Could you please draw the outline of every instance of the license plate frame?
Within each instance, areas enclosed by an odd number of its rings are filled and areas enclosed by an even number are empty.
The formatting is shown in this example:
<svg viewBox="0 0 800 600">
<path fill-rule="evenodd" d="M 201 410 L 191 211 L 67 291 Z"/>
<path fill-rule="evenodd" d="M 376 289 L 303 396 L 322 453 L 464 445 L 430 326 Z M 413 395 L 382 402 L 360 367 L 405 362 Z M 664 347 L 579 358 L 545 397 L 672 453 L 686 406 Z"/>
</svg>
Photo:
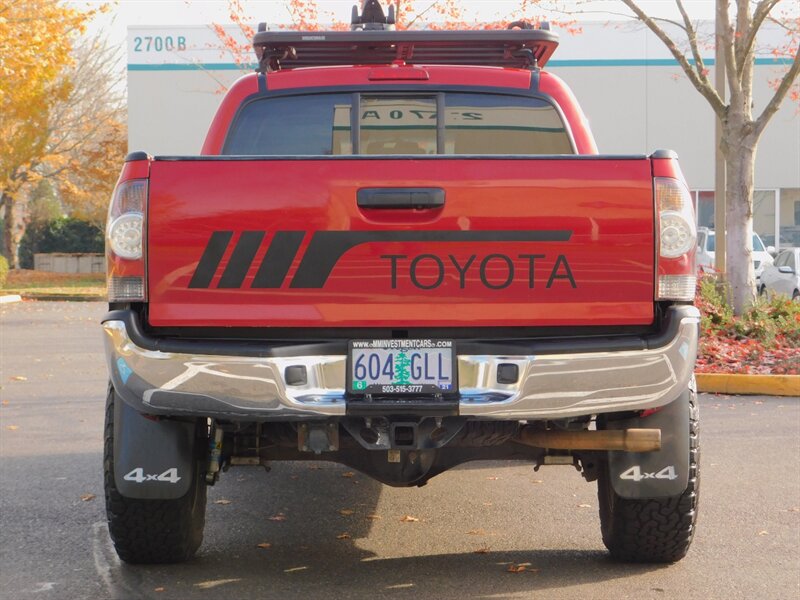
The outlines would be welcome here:
<svg viewBox="0 0 800 600">
<path fill-rule="evenodd" d="M 454 340 L 430 339 L 360 339 L 349 341 L 346 362 L 346 396 L 353 398 L 363 398 L 367 396 L 396 398 L 413 397 L 452 397 L 458 394 L 458 365 L 456 347 Z M 361 364 L 366 374 L 365 378 L 355 377 L 355 370 L 360 362 L 358 356 L 367 354 L 379 356 L 378 377 L 371 377 L 368 366 L 362 360 Z M 416 358 L 407 355 L 405 359 L 409 377 L 394 376 L 395 365 L 401 353 L 408 353 L 421 355 Z M 393 357 L 391 362 L 393 382 L 380 382 L 381 376 L 385 376 L 387 357 L 390 353 Z M 421 376 L 432 376 L 435 383 L 423 381 Z M 439 357 L 447 357 L 444 361 Z M 446 374 L 448 378 L 440 377 Z"/>
</svg>

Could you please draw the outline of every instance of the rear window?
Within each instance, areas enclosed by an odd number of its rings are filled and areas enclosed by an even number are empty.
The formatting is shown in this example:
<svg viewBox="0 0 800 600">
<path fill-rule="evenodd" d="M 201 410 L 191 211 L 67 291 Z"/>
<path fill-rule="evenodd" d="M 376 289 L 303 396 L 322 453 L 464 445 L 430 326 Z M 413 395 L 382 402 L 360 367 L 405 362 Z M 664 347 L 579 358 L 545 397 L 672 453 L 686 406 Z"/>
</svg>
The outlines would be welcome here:
<svg viewBox="0 0 800 600">
<path fill-rule="evenodd" d="M 497 94 L 456 93 L 380 95 L 365 94 L 321 94 L 259 99 L 243 106 L 228 135 L 223 154 L 232 155 L 456 155 L 464 154 L 498 155 L 574 154 L 570 138 L 558 111 L 546 101 L 535 98 Z"/>
</svg>

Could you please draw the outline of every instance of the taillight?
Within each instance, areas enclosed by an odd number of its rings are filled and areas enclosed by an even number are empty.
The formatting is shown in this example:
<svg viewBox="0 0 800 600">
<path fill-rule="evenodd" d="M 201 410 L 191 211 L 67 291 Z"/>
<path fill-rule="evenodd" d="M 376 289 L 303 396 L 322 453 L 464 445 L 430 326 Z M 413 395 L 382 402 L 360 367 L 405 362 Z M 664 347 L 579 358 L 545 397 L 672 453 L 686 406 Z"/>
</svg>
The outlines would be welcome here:
<svg viewBox="0 0 800 600">
<path fill-rule="evenodd" d="M 658 247 L 656 300 L 675 300 L 692 301 L 695 295 L 696 275 L 694 262 L 697 239 L 693 205 L 689 191 L 680 180 L 666 177 L 654 177 L 656 207 L 658 220 Z"/>
<path fill-rule="evenodd" d="M 148 188 L 148 179 L 132 179 L 118 184 L 114 192 L 109 210 L 106 232 L 106 246 L 108 301 L 116 302 L 146 301 L 145 277 L 146 273 L 145 229 L 146 207 Z"/>
</svg>

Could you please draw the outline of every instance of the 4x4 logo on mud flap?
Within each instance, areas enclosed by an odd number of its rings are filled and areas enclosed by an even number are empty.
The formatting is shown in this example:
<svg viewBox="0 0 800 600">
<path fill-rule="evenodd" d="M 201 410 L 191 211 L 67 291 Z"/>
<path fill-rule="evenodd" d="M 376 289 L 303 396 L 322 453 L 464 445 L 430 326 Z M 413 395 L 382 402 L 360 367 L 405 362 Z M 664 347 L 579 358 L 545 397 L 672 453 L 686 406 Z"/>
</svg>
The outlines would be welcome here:
<svg viewBox="0 0 800 600">
<path fill-rule="evenodd" d="M 565 242 L 570 240 L 573 231 L 565 230 L 501 231 L 320 231 L 314 233 L 289 286 L 293 289 L 322 289 L 336 264 L 346 252 L 359 245 L 377 242 L 413 242 L 428 243 L 453 242 Z M 480 261 L 475 254 L 460 262 L 452 255 L 421 254 L 414 257 L 398 254 L 380 256 L 387 263 L 387 272 L 392 288 L 396 288 L 401 266 L 409 267 L 402 272 L 408 275 L 413 285 L 420 289 L 434 289 L 443 282 L 446 269 L 452 269 L 459 279 L 460 287 L 464 287 L 467 269 L 476 269 L 483 286 L 489 289 L 504 289 L 515 279 L 514 259 L 522 259 L 527 266 L 523 275 L 533 289 L 536 261 L 546 258 L 544 254 L 519 254 L 513 257 L 499 253 L 485 255 Z M 251 284 L 251 289 L 275 289 L 281 287 L 306 234 L 301 231 L 278 231 L 274 235 Z M 217 285 L 221 289 L 240 289 L 265 236 L 266 231 L 244 231 L 240 235 Z M 216 231 L 210 237 L 189 284 L 189 288 L 209 288 L 234 235 L 234 231 Z M 574 289 L 577 285 L 566 257 L 560 253 L 550 264 L 550 274 L 546 287 L 551 287 L 557 280 L 566 280 Z M 421 283 L 416 276 L 415 270 L 423 261 L 440 273 L 432 282 Z M 486 274 L 491 266 L 505 266 L 507 273 L 498 281 L 490 281 Z"/>
</svg>

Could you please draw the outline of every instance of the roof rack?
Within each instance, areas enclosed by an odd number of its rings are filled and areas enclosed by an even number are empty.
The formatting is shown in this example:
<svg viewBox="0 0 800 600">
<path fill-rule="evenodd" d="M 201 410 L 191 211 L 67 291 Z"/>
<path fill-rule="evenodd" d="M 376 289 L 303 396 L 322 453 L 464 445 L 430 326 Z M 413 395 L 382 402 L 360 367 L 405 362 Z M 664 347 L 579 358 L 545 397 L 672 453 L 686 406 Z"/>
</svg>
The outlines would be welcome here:
<svg viewBox="0 0 800 600">
<path fill-rule="evenodd" d="M 364 64 L 388 64 L 399 62 L 412 65 L 426 64 L 495 66 L 518 68 L 538 68 L 543 67 L 558 45 L 558 36 L 550 31 L 546 22 L 537 30 L 527 23 L 519 21 L 511 24 L 507 30 L 473 30 L 467 31 L 413 30 L 393 31 L 394 14 L 391 9 L 388 17 L 384 16 L 379 3 L 367 0 L 361 17 L 354 9 L 352 31 L 348 32 L 333 31 L 281 32 L 266 31 L 266 24 L 261 22 L 252 42 L 260 64 L 257 71 L 266 73 L 286 68 Z"/>
</svg>

